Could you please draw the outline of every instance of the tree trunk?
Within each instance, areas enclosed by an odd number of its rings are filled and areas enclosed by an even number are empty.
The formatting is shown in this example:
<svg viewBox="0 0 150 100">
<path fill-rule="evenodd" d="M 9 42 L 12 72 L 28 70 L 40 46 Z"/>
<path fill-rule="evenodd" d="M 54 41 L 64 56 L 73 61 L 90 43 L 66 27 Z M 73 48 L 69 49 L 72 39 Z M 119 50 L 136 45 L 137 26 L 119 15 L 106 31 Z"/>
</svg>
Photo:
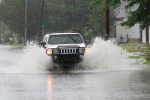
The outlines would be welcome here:
<svg viewBox="0 0 150 100">
<path fill-rule="evenodd" d="M 27 0 L 25 0 L 25 9 L 24 7 L 25 11 L 24 14 L 25 12 L 25 17 L 24 15 L 25 19 L 24 17 L 25 24 L 24 37 L 24 46 L 28 45 L 27 44 Z"/>
<path fill-rule="evenodd" d="M 105 10 L 104 15 L 104 40 L 108 40 L 109 38 L 109 8 Z M 107 3 L 108 5 L 108 0 L 107 0 L 104 5 L 106 8 Z"/>
<path fill-rule="evenodd" d="M 42 0 L 41 13 L 39 26 L 39 29 L 38 40 L 39 45 L 41 41 L 41 32 L 42 26 L 43 14 L 44 2 L 44 0 Z"/>
</svg>

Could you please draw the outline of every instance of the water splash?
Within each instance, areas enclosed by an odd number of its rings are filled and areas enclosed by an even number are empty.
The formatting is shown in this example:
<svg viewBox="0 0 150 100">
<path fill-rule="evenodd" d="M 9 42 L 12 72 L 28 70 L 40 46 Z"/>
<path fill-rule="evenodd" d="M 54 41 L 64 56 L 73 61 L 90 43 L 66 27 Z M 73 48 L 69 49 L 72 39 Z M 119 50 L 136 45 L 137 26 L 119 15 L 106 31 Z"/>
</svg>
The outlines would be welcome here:
<svg viewBox="0 0 150 100">
<path fill-rule="evenodd" d="M 96 38 L 91 48 L 90 47 L 90 51 L 85 54 L 83 62 L 78 66 L 77 66 L 76 70 L 80 71 L 80 67 L 85 69 L 85 72 L 90 70 L 95 72 L 98 71 L 98 72 L 105 71 L 124 70 L 131 70 L 130 67 L 131 62 L 127 58 L 127 52 L 120 47 L 113 43 L 115 42 L 108 40 L 109 41 L 104 41 L 104 40 L 100 38 Z M 48 69 L 52 69 L 57 66 L 54 66 L 50 57 L 46 55 L 45 50 L 44 48 L 40 48 L 39 46 L 34 43 L 31 42 L 31 43 L 27 45 L 27 47 L 23 49 L 23 53 L 21 58 L 14 67 L 10 68 L 7 68 L 7 70 L 4 68 L 6 70 L 5 73 L 8 70 L 8 72 L 19 73 L 47 73 L 48 71 Z M 1 71 L 4 72 L 4 70 Z"/>
<path fill-rule="evenodd" d="M 120 47 L 113 43 L 115 42 L 108 40 L 109 41 L 104 41 L 104 40 L 100 38 L 96 38 L 93 45 L 90 49 L 90 51 L 85 54 L 83 64 L 82 62 L 82 67 L 83 65 L 85 69 L 99 69 L 104 70 L 102 69 L 113 70 L 121 70 L 129 68 L 130 65 L 129 60 L 128 58 L 127 60 L 127 54 L 125 50 L 124 50 Z"/>
<path fill-rule="evenodd" d="M 50 57 L 46 55 L 45 50 L 44 48 L 41 48 L 37 45 L 33 43 L 29 43 L 31 44 L 28 44 L 26 48 L 24 48 L 24 51 L 22 59 L 18 62 L 17 66 L 17 70 L 21 71 L 22 72 L 36 72 L 45 71 L 50 67 L 52 67 L 51 59 Z"/>
<path fill-rule="evenodd" d="M 95 71 L 96 69 L 96 71 L 121 70 L 130 70 L 130 62 L 128 58 L 127 60 L 127 52 L 120 47 L 115 44 L 114 45 L 114 41 L 108 40 L 109 41 L 104 41 L 104 40 L 100 38 L 96 38 L 89 52 L 85 54 L 84 59 L 80 66 L 77 66 L 77 70 L 80 67 L 84 68 L 85 70 L 88 69 Z M 52 68 L 57 66 L 54 66 L 50 57 L 45 54 L 45 49 L 41 48 L 37 45 L 33 43 L 34 44 L 30 44 L 24 49 L 24 53 L 22 59 L 19 61 L 17 69 L 19 69 L 19 71 L 30 72 L 47 71 L 47 69 L 54 69 Z"/>
</svg>

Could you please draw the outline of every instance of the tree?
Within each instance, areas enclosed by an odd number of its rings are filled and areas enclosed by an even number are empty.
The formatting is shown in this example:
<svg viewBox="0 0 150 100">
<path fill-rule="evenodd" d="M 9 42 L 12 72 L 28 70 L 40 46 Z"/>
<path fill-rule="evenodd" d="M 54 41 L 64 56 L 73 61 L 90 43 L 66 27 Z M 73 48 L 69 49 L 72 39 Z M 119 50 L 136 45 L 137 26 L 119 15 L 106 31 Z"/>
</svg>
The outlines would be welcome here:
<svg viewBox="0 0 150 100">
<path fill-rule="evenodd" d="M 88 7 L 90 3 L 93 0 L 47 0 L 47 6 L 50 7 L 46 10 L 49 10 L 50 16 L 49 15 L 49 20 L 47 20 L 49 24 L 50 30 L 51 31 L 67 31 L 69 30 L 81 33 L 82 34 L 83 34 L 90 29 L 90 16 L 91 14 L 89 10 L 88 11 Z"/>
<path fill-rule="evenodd" d="M 119 4 L 123 1 L 126 1 L 127 3 L 128 4 L 124 7 L 127 9 L 128 9 L 132 8 L 136 3 L 138 6 L 138 7 L 136 11 L 132 11 L 132 10 L 128 12 L 128 15 L 127 20 L 122 22 L 121 25 L 124 26 L 124 25 L 129 27 L 129 28 L 133 26 L 137 23 L 139 23 L 142 30 L 149 25 L 150 25 L 150 9 L 149 4 L 150 6 L 150 1 L 148 0 L 109 0 L 107 6 L 102 8 L 101 13 L 103 13 L 108 7 L 109 9 L 112 5 L 114 8 L 118 6 L 116 5 Z M 96 6 L 101 3 L 105 2 L 105 0 L 96 0 L 96 1 L 91 3 L 90 8 L 92 8 Z"/>
<path fill-rule="evenodd" d="M 132 10 L 128 12 L 128 13 L 129 17 L 128 15 L 127 20 L 120 24 L 123 26 L 125 25 L 126 26 L 131 27 L 135 25 L 137 23 L 139 23 L 142 30 L 148 26 L 150 25 L 150 1 L 148 0 L 125 0 L 129 2 L 128 3 L 125 8 L 127 9 L 129 8 L 133 9 L 131 8 L 136 4 L 138 4 L 138 7 L 136 11 L 132 11 Z"/>
<path fill-rule="evenodd" d="M 17 33 L 22 34 L 23 32 L 23 28 L 22 28 L 24 25 L 23 16 L 24 16 L 22 12 L 23 12 L 23 2 L 22 2 L 18 0 L 3 0 L 1 4 L 0 5 L 0 14 L 1 12 L 0 17 L 2 21 L 3 19 L 3 23 L 4 21 L 5 23 L 10 29 L 11 30 L 15 31 Z"/>
<path fill-rule="evenodd" d="M 109 8 L 107 8 L 104 12 L 104 39 L 107 40 L 108 40 L 109 36 Z M 106 7 L 108 3 L 108 0 L 106 0 L 104 3 L 104 7 Z"/>
<path fill-rule="evenodd" d="M 92 2 L 89 8 L 90 9 L 91 9 L 99 4 L 104 4 L 104 5 L 100 12 L 101 12 L 102 16 L 104 13 L 104 38 L 106 41 L 109 37 L 109 27 L 110 27 L 109 23 L 110 25 L 109 20 L 109 8 L 113 6 L 113 7 L 117 7 L 116 6 L 119 2 L 120 4 L 120 0 L 97 0 L 94 2 Z"/>
<path fill-rule="evenodd" d="M 5 22 L 9 29 L 23 37 L 24 35 L 24 29 L 25 25 L 24 20 L 24 10 L 25 10 L 24 8 L 25 4 L 24 0 L 3 0 L 1 4 L 0 5 L 0 17 L 3 22 L 5 21 Z M 39 12 L 41 8 L 41 0 L 28 0 L 28 19 L 27 23 L 28 31 L 27 39 L 30 40 L 34 38 L 34 37 L 38 35 L 39 23 L 40 16 L 40 12 Z"/>
<path fill-rule="evenodd" d="M 100 36 L 104 37 L 104 15 L 103 17 L 100 13 L 101 9 L 105 6 L 102 4 L 100 4 L 98 5 L 92 9 L 91 8 L 92 15 L 90 20 L 93 27 L 93 29 L 96 35 L 100 35 Z M 110 32 L 113 30 L 115 22 L 116 14 L 114 10 L 116 10 L 111 7 L 109 13 L 109 23 L 110 27 L 109 28 Z"/>
<path fill-rule="evenodd" d="M 43 12 L 43 18 L 42 25 L 46 25 L 45 29 L 44 27 L 45 32 L 55 32 L 62 31 L 77 32 L 82 34 L 83 35 L 91 32 L 91 30 L 96 30 L 98 33 L 99 29 L 96 29 L 95 26 L 100 26 L 96 24 L 99 24 L 98 21 L 101 22 L 103 21 L 103 17 L 100 18 L 100 20 L 95 17 L 97 13 L 93 12 L 95 10 L 90 11 L 89 9 L 88 11 L 88 7 L 93 0 L 45 0 Z M 0 19 L 4 22 L 5 22 L 7 27 L 15 33 L 19 37 L 23 37 L 24 35 L 24 26 L 25 28 L 24 15 L 25 10 L 24 8 L 25 4 L 24 0 L 3 0 L 1 4 L 0 5 Z M 28 16 L 27 27 L 28 27 L 27 40 L 35 40 L 36 37 L 38 37 L 39 30 L 41 27 L 40 23 L 41 9 L 42 0 L 28 0 L 28 8 L 27 6 L 28 11 L 27 18 Z M 96 8 L 95 11 L 98 11 L 99 9 L 100 8 Z M 99 25 L 102 27 L 104 26 Z"/>
</svg>

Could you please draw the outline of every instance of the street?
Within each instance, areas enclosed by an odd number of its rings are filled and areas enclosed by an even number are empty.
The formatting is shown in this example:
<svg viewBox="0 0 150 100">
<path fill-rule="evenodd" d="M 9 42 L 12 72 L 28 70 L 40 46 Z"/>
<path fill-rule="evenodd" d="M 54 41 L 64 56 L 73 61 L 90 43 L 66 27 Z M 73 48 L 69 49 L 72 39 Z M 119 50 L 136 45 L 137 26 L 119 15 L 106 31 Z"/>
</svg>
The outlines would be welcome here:
<svg viewBox="0 0 150 100">
<path fill-rule="evenodd" d="M 97 69 L 92 67 L 91 69 L 84 69 L 80 70 L 80 69 L 65 71 L 60 70 L 54 71 L 48 71 L 47 69 L 49 58 L 43 53 L 44 49 L 37 49 L 37 47 L 33 47 L 33 49 L 28 50 L 26 54 L 23 49 L 24 48 L 18 47 L 6 46 L 0 45 L 0 99 L 3 100 L 150 100 L 150 69 L 148 65 L 143 65 L 134 61 L 129 61 L 128 67 L 124 69 L 120 69 L 121 65 L 117 66 L 118 70 L 115 68 L 117 67 Z M 35 51 L 39 52 L 39 54 L 33 53 Z M 111 60 L 115 62 L 114 59 Z M 105 64 L 100 64 L 103 66 Z M 24 60 L 26 59 L 26 61 L 21 61 Z"/>
</svg>

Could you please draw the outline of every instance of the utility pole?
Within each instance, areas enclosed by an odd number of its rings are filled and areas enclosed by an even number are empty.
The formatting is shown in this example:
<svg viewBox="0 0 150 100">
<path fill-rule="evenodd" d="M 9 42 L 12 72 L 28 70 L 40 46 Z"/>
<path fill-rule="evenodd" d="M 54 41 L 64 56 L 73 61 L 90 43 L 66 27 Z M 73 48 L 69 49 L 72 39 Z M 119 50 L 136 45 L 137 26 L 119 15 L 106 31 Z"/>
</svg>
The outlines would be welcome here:
<svg viewBox="0 0 150 100">
<path fill-rule="evenodd" d="M 25 0 L 25 26 L 24 39 L 24 46 L 26 46 L 27 42 L 27 0 Z"/>
<path fill-rule="evenodd" d="M 39 28 L 38 40 L 38 44 L 40 44 L 41 40 L 41 31 L 42 27 L 43 15 L 44 2 L 44 0 L 42 0 L 41 13 L 40 19 Z"/>
<path fill-rule="evenodd" d="M 104 13 L 104 40 L 108 40 L 109 38 L 109 8 L 107 8 Z M 108 0 L 106 0 L 104 6 L 105 8 L 107 6 L 108 2 Z"/>
</svg>

